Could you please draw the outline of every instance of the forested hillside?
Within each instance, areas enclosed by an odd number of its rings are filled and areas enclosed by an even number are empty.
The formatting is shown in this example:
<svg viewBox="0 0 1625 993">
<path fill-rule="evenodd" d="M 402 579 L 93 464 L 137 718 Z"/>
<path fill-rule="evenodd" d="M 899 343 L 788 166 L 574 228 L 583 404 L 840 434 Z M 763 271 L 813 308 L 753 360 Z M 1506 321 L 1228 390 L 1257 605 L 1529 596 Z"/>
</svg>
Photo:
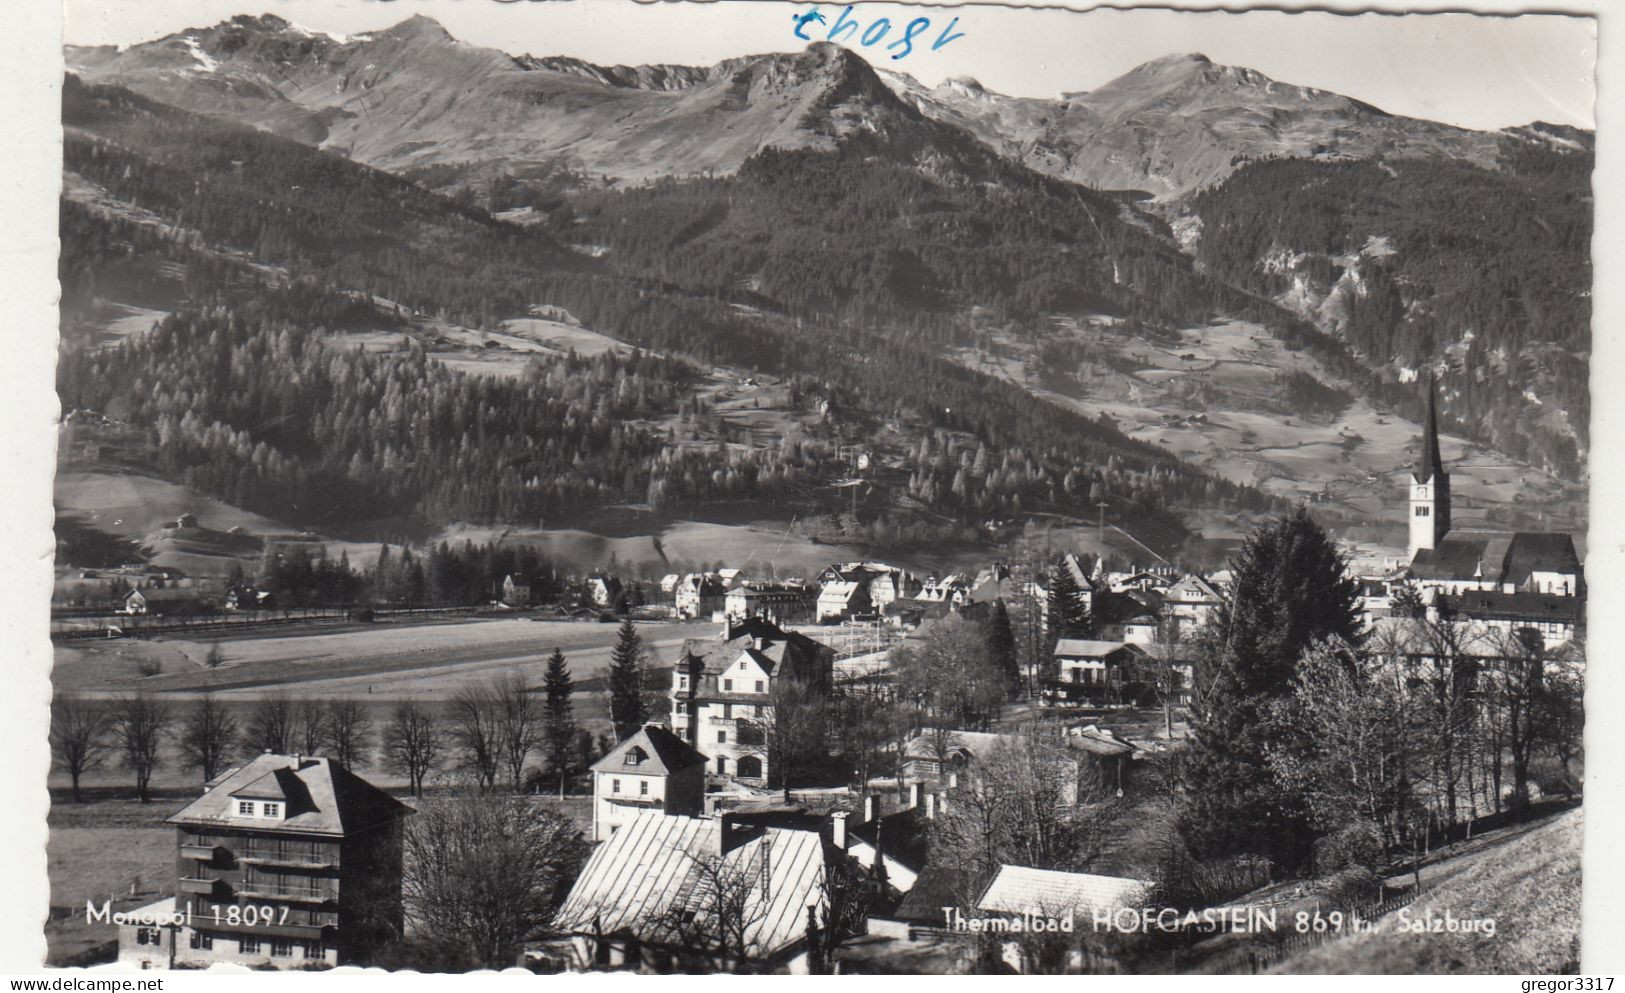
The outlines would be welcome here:
<svg viewBox="0 0 1625 993">
<path fill-rule="evenodd" d="M 114 200 L 168 220 L 172 233 L 160 236 L 68 203 L 63 272 L 69 308 L 98 285 L 107 263 L 139 250 L 185 265 L 184 302 L 156 332 L 105 352 L 69 353 L 60 371 L 64 401 L 122 415 L 151 433 L 159 469 L 209 493 L 292 519 L 317 522 L 415 512 L 430 520 L 532 521 L 581 504 L 777 498 L 841 468 L 825 462 L 833 442 L 863 440 L 881 426 L 895 435 L 896 496 L 970 521 L 997 507 L 1072 511 L 1099 498 L 1136 513 L 1173 520 L 1169 509 L 1191 504 L 1267 505 L 1260 493 L 1203 474 L 1099 421 L 1056 410 L 1019 389 L 939 357 L 932 343 L 813 306 L 804 314 L 752 290 L 753 310 L 715 279 L 581 257 L 540 231 L 505 224 L 394 177 L 264 133 L 156 105 L 117 89 L 81 86 L 70 78 L 65 94 L 66 168 Z M 340 328 L 399 328 L 423 315 L 483 328 L 540 304 L 566 308 L 589 326 L 667 357 L 539 360 L 519 383 L 468 376 L 436 366 L 418 350 L 381 355 L 352 352 L 323 334 Z M 694 368 L 718 363 L 790 377 L 801 403 L 827 412 L 813 435 L 762 446 L 671 446 L 656 422 L 675 413 Z M 1039 258 L 1050 236 L 1009 237 L 976 254 L 1001 206 L 991 195 L 944 183 L 949 225 L 972 225 L 944 255 L 949 285 L 977 269 Z M 1111 290 L 1124 306 L 1155 313 L 1160 305 L 1197 309 L 1209 287 L 1147 236 L 1139 243 L 1150 272 L 1159 269 L 1189 296 L 1158 305 L 1127 284 Z M 781 184 L 826 161 L 766 157 L 748 183 Z M 810 211 L 838 216 L 840 187 L 801 184 Z M 1033 284 L 1059 292 L 1064 270 L 1052 267 Z M 1104 266 L 1098 257 L 1074 262 L 1081 283 Z M 942 299 L 964 305 L 980 291 L 972 284 Z M 1028 199 L 1034 216 L 1016 223 L 1038 233 L 1040 200 Z M 665 231 L 667 218 L 649 217 L 641 230 Z M 863 240 L 846 228 L 829 235 L 856 244 Z M 889 309 L 903 297 L 875 295 Z M 794 287 L 788 268 L 776 286 Z"/>
<path fill-rule="evenodd" d="M 1429 367 L 1441 373 L 1444 413 L 1449 420 L 1512 456 L 1579 478 L 1588 444 L 1593 157 L 1587 144 L 1571 141 L 1538 144 L 1506 138 L 1499 170 L 1452 161 L 1324 162 L 1281 160 L 1250 164 L 1193 201 L 1201 223 L 1197 256 L 1208 270 L 1235 284 L 1295 305 L 1393 380 Z"/>
</svg>

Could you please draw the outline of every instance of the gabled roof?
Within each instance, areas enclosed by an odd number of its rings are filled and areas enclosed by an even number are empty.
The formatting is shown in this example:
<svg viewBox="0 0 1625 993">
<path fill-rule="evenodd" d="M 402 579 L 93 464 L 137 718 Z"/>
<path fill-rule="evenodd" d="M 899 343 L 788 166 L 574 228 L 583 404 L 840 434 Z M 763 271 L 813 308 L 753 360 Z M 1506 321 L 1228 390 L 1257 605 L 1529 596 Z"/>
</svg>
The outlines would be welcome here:
<svg viewBox="0 0 1625 993">
<path fill-rule="evenodd" d="M 1002 865 L 978 903 L 978 909 L 992 913 L 1054 915 L 1080 910 L 1111 910 L 1134 905 L 1152 886 L 1148 881 L 1119 877 Z"/>
<path fill-rule="evenodd" d="M 154 588 L 133 590 L 126 598 L 139 594 L 145 602 L 179 602 L 200 599 L 200 594 L 196 589 L 172 588 Z"/>
<path fill-rule="evenodd" d="M 944 865 L 927 865 L 918 875 L 913 885 L 892 915 L 898 920 L 941 927 L 944 923 L 944 907 L 962 907 L 966 900 L 966 894 L 979 892 L 983 887 L 982 881 L 969 876 L 958 868 Z"/>
<path fill-rule="evenodd" d="M 1105 658 L 1124 650 L 1126 646 L 1120 641 L 1077 639 L 1064 638 L 1058 640 L 1054 654 L 1059 657 L 1088 658 Z"/>
<path fill-rule="evenodd" d="M 612 772 L 634 770 L 641 775 L 669 775 L 698 765 L 703 766 L 706 761 L 704 756 L 665 727 L 652 724 L 644 727 L 618 744 L 590 768 L 596 772 Z M 641 749 L 645 757 L 641 762 L 631 765 L 626 764 L 626 756 L 634 749 Z"/>
<path fill-rule="evenodd" d="M 726 621 L 720 638 L 693 638 L 685 640 L 677 663 L 690 666 L 697 662 L 704 672 L 719 673 L 732 666 L 743 652 L 750 649 L 773 663 L 772 671 L 776 672 L 778 666 L 788 662 L 799 679 L 823 679 L 833 663 L 833 650 L 798 632 L 786 632 L 763 617 L 751 617 L 741 621 Z"/>
<path fill-rule="evenodd" d="M 1165 600 L 1178 602 L 1182 598 L 1177 594 L 1186 593 L 1192 594 L 1202 599 L 1217 601 L 1221 600 L 1219 593 L 1208 581 L 1194 574 L 1187 574 L 1182 577 L 1167 590 Z"/>
<path fill-rule="evenodd" d="M 203 795 L 167 819 L 167 823 L 246 827 L 254 830 L 339 836 L 355 833 L 412 812 L 408 806 L 326 758 L 263 754 L 241 767 L 222 775 Z M 236 815 L 236 797 L 277 800 L 287 804 L 284 818 L 278 821 Z"/>
<path fill-rule="evenodd" d="M 755 958 L 768 958 L 800 941 L 805 934 L 808 905 L 823 905 L 824 845 L 818 832 L 772 828 L 720 855 L 719 833 L 724 823 L 721 819 L 674 816 L 655 811 L 638 811 L 593 852 L 555 918 L 555 927 L 574 934 L 631 934 L 646 942 L 672 941 L 677 937 L 666 924 L 673 910 L 696 912 L 701 927 L 715 897 L 707 892 L 702 866 L 720 859 L 720 871 L 734 878 L 752 881 L 745 901 L 746 939 Z"/>
</svg>

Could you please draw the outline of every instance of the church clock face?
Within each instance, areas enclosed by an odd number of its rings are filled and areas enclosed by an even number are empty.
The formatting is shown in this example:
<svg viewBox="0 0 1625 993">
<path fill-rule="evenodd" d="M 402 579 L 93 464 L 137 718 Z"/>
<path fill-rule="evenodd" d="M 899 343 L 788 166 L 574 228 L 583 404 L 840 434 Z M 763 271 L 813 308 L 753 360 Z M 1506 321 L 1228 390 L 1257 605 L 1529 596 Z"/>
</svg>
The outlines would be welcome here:
<svg viewBox="0 0 1625 993">
<path fill-rule="evenodd" d="M 1414 487 L 1414 498 L 1420 500 L 1428 499 L 1429 494 L 1427 486 L 1422 485 Z"/>
</svg>

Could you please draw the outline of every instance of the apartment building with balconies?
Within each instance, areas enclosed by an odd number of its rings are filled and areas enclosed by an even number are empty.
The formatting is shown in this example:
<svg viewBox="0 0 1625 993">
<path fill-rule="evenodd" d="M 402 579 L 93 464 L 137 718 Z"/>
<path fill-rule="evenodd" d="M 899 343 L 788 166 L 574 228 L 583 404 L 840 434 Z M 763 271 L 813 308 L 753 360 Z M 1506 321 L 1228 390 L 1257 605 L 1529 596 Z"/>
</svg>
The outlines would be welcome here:
<svg viewBox="0 0 1625 993">
<path fill-rule="evenodd" d="M 173 911 L 182 924 L 139 936 L 165 964 L 200 968 L 217 961 L 278 968 L 318 968 L 343 964 L 365 964 L 371 950 L 401 933 L 402 824 L 411 809 L 328 758 L 266 754 L 209 782 L 200 797 L 166 820 L 177 827 L 177 877 Z M 167 938 L 172 947 L 164 948 L 154 937 Z"/>
</svg>

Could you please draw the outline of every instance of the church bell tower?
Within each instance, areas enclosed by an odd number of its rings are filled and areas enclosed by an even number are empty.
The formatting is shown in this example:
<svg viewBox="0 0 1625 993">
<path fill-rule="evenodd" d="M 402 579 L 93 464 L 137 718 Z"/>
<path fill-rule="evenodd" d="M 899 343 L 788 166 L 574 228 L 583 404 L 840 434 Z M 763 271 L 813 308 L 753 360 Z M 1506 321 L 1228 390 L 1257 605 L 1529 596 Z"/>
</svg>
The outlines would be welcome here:
<svg viewBox="0 0 1625 993">
<path fill-rule="evenodd" d="M 1439 447 L 1436 408 L 1436 385 L 1431 373 L 1428 382 L 1427 406 L 1423 440 L 1417 463 L 1411 474 L 1410 487 L 1409 551 L 1412 560 L 1418 550 L 1437 548 L 1450 528 L 1450 494 L 1448 474 L 1444 471 Z"/>
</svg>

